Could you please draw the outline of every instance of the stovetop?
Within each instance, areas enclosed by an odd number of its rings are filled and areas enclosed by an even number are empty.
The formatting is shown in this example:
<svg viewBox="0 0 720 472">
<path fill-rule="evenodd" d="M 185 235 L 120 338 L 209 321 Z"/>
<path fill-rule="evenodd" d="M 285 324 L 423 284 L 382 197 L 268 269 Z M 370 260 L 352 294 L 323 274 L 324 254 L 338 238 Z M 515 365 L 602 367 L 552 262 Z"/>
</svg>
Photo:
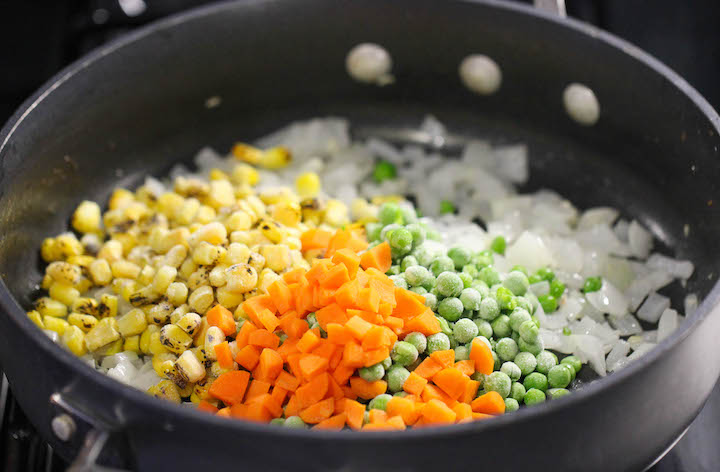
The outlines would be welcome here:
<svg viewBox="0 0 720 472">
<path fill-rule="evenodd" d="M 144 23 L 190 7 L 209 2 L 209 0 L 55 0 L 51 2 L 29 2 L 25 0 L 0 0 L 2 11 L 0 18 L 0 70 L 11 73 L 0 74 L 0 124 L 5 120 L 23 99 L 60 68 L 89 50 Z M 650 9 L 646 2 L 628 2 L 624 0 L 566 0 L 569 14 L 622 36 L 660 58 L 683 76 L 705 96 L 716 108 L 720 107 L 720 60 L 720 37 L 717 33 L 717 26 L 720 22 L 720 4 L 715 0 L 695 0 L 688 2 L 673 0 L 654 0 Z M 0 373 L 0 469 L 7 472 L 64 471 L 67 466 L 37 433 L 15 401 L 5 379 Z M 720 472 L 720 384 L 718 384 L 703 410 L 674 448 L 649 471 L 655 472 Z"/>
</svg>

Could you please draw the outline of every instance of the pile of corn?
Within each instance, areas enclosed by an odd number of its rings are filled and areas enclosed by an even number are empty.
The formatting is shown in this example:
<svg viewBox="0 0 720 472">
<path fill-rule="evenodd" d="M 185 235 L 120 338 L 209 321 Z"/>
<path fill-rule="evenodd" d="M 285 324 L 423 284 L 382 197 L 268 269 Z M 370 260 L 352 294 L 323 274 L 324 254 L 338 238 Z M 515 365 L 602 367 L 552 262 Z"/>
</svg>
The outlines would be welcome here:
<svg viewBox="0 0 720 472">
<path fill-rule="evenodd" d="M 164 380 L 149 390 L 153 394 L 176 401 L 188 397 L 196 403 L 204 398 L 212 380 L 222 373 L 211 347 L 225 338 L 218 328 L 209 326 L 205 315 L 216 303 L 235 311 L 234 316 L 237 321 L 244 315 L 237 307 L 246 299 L 267 292 L 267 287 L 285 272 L 295 268 L 308 268 L 314 254 L 302 255 L 299 236 L 305 229 L 316 227 L 336 228 L 348 223 L 348 208 L 340 201 L 319 199 L 320 179 L 313 173 L 300 174 L 295 181 L 295 191 L 289 186 L 258 191 L 259 174 L 253 165 L 275 169 L 290 162 L 289 152 L 281 147 L 263 151 L 238 143 L 232 153 L 239 162 L 229 174 L 213 168 L 207 180 L 194 177 L 176 177 L 172 191 L 159 194 L 145 184 L 134 192 L 124 189 L 114 190 L 104 215 L 96 202 L 84 201 L 75 210 L 71 223 L 79 238 L 72 231 L 43 241 L 40 254 L 48 265 L 41 286 L 49 295 L 37 300 L 35 309 L 27 313 L 32 321 L 70 351 L 79 356 L 90 354 L 97 360 L 124 351 L 131 351 L 152 360 L 153 368 Z"/>
</svg>

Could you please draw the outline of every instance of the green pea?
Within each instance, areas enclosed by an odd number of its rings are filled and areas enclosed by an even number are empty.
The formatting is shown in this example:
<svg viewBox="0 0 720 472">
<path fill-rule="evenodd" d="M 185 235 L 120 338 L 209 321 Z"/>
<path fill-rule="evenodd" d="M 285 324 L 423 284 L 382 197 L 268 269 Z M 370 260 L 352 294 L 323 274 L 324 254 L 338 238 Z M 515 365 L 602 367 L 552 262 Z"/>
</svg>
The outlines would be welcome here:
<svg viewBox="0 0 720 472">
<path fill-rule="evenodd" d="M 391 275 L 390 278 L 393 282 L 396 287 L 404 289 L 408 289 L 409 287 L 407 282 L 403 274 L 400 274 L 396 275 Z"/>
<path fill-rule="evenodd" d="M 495 391 L 505 398 L 510 394 L 511 384 L 512 383 L 510 377 L 506 374 L 502 372 L 496 371 L 485 377 L 484 386 L 485 391 Z"/>
<path fill-rule="evenodd" d="M 420 265 L 415 265 L 405 269 L 404 276 L 410 286 L 423 286 L 427 284 L 432 277 L 430 271 L 426 268 Z"/>
<path fill-rule="evenodd" d="M 458 343 L 465 343 L 469 342 L 478 335 L 479 330 L 477 325 L 470 319 L 466 318 L 462 318 L 456 322 L 453 328 L 453 335 L 455 339 Z"/>
<path fill-rule="evenodd" d="M 446 298 L 439 302 L 438 307 L 438 313 L 444 318 L 449 321 L 456 321 L 460 318 L 463 313 L 463 306 L 461 301 L 457 298 L 451 297 L 453 298 Z"/>
<path fill-rule="evenodd" d="M 493 336 L 493 331 L 490 323 L 488 321 L 478 318 L 473 320 L 478 328 L 478 335 L 485 336 L 483 337 L 489 338 Z"/>
<path fill-rule="evenodd" d="M 498 355 L 497 354 L 495 350 L 493 350 L 492 353 L 494 363 L 493 368 L 494 371 L 498 371 L 501 367 L 502 361 Z"/>
<path fill-rule="evenodd" d="M 430 270 L 435 277 L 437 277 L 444 272 L 453 271 L 454 269 L 454 262 L 449 257 L 445 256 L 441 256 L 433 260 L 429 267 Z"/>
<path fill-rule="evenodd" d="M 419 332 L 411 332 L 405 336 L 404 341 L 410 343 L 415 347 L 419 354 L 421 354 L 425 352 L 427 345 L 427 339 L 425 335 Z"/>
<path fill-rule="evenodd" d="M 440 202 L 439 211 L 440 215 L 445 214 L 450 214 L 455 213 L 455 207 L 453 203 L 451 201 L 447 200 L 443 200 Z"/>
<path fill-rule="evenodd" d="M 436 315 L 436 319 L 437 319 L 440 325 L 442 333 L 449 337 L 451 337 L 453 333 L 452 328 L 449 323 L 446 319 L 440 316 Z"/>
<path fill-rule="evenodd" d="M 464 309 L 478 311 L 480 307 L 482 301 L 482 297 L 478 291 L 472 288 L 465 288 L 461 293 L 459 298 L 463 305 Z"/>
<path fill-rule="evenodd" d="M 486 266 L 488 267 L 483 267 L 480 271 L 479 278 L 489 286 L 495 285 L 501 282 L 499 272 L 490 266 Z"/>
<path fill-rule="evenodd" d="M 380 234 L 384 226 L 380 223 L 371 222 L 366 224 L 365 228 L 366 230 L 366 234 L 368 241 L 376 241 L 380 239 Z"/>
<path fill-rule="evenodd" d="M 505 398 L 505 412 L 508 413 L 516 411 L 519 409 L 519 405 L 518 401 L 513 398 L 507 397 L 509 398 Z"/>
<path fill-rule="evenodd" d="M 528 375 L 534 371 L 537 365 L 537 361 L 536 356 L 529 352 L 521 352 L 514 358 L 514 363 L 521 369 L 522 375 Z"/>
<path fill-rule="evenodd" d="M 539 302 L 545 312 L 548 313 L 554 312 L 557 308 L 557 299 L 553 295 L 548 294 L 542 295 L 537 298 Z"/>
<path fill-rule="evenodd" d="M 496 236 L 491 243 L 490 248 L 492 251 L 498 254 L 504 255 L 506 248 L 506 239 L 502 236 Z"/>
<path fill-rule="evenodd" d="M 537 356 L 537 365 L 536 370 L 541 373 L 547 375 L 551 368 L 557 365 L 557 360 L 551 352 L 547 351 L 541 351 Z"/>
<path fill-rule="evenodd" d="M 456 362 L 460 361 L 467 360 L 469 359 L 469 355 L 470 349 L 467 347 L 463 345 L 458 345 L 458 346 L 454 348 L 455 356 L 455 360 Z"/>
<path fill-rule="evenodd" d="M 521 265 L 515 265 L 511 268 L 511 272 L 513 271 L 517 271 L 523 273 L 527 278 L 528 274 L 527 268 Z"/>
<path fill-rule="evenodd" d="M 523 384 L 526 390 L 534 389 L 538 389 L 544 392 L 548 389 L 548 381 L 547 377 L 543 374 L 538 372 L 533 372 L 525 377 Z"/>
<path fill-rule="evenodd" d="M 564 358 L 560 361 L 562 364 L 566 364 L 571 366 L 574 370 L 576 374 L 579 373 L 579 372 L 582 367 L 582 363 L 579 358 L 573 355 Z"/>
<path fill-rule="evenodd" d="M 529 284 L 532 285 L 540 282 L 544 280 L 542 277 L 536 274 L 532 274 L 528 276 L 528 278 Z"/>
<path fill-rule="evenodd" d="M 526 341 L 521 337 L 518 342 L 518 345 L 521 351 L 531 352 L 534 356 L 538 354 L 543 350 L 544 346 L 541 338 L 538 338 L 535 343 L 530 343 Z"/>
<path fill-rule="evenodd" d="M 530 314 L 532 314 L 534 310 L 534 307 L 532 303 L 529 299 L 524 296 L 518 296 L 520 297 L 515 297 L 517 308 L 519 308 L 523 309 L 529 313 Z"/>
<path fill-rule="evenodd" d="M 549 369 L 547 376 L 548 378 L 548 383 L 550 387 L 555 388 L 563 388 L 567 387 L 570 383 L 572 379 L 570 374 L 568 370 L 565 366 L 555 365 Z"/>
<path fill-rule="evenodd" d="M 368 404 L 368 409 L 373 410 L 371 409 L 376 409 L 380 410 L 385 411 L 387 406 L 388 401 L 393 397 L 388 394 L 380 394 L 373 398 Z"/>
<path fill-rule="evenodd" d="M 513 271 L 508 274 L 506 278 L 503 282 L 503 286 L 512 292 L 515 296 L 520 296 L 524 295 L 527 291 L 529 284 L 527 276 L 523 273 L 519 271 Z"/>
<path fill-rule="evenodd" d="M 426 289 L 424 287 L 420 286 L 415 286 L 417 287 L 411 287 L 409 290 L 420 295 L 424 295 L 423 296 L 428 293 Z"/>
<path fill-rule="evenodd" d="M 473 279 L 477 278 L 479 274 L 479 272 L 477 268 L 474 264 L 470 263 L 462 267 L 462 272 L 467 274 Z"/>
<path fill-rule="evenodd" d="M 554 279 L 550 285 L 550 295 L 554 296 L 557 299 L 561 298 L 566 288 L 565 284 L 558 280 L 559 279 Z"/>
<path fill-rule="evenodd" d="M 484 383 L 485 375 L 479 372 L 474 372 L 470 377 L 471 379 L 479 382 L 480 383 L 480 387 L 481 389 Z"/>
<path fill-rule="evenodd" d="M 388 275 L 399 275 L 401 272 L 400 266 L 398 265 L 392 265 L 388 270 L 386 273 Z"/>
<path fill-rule="evenodd" d="M 473 257 L 473 261 L 479 268 L 483 268 L 492 265 L 494 262 L 493 252 L 487 250 L 486 251 L 482 251 L 478 253 Z"/>
<path fill-rule="evenodd" d="M 394 164 L 388 161 L 380 160 L 375 166 L 373 172 L 373 177 L 376 182 L 380 183 L 386 180 L 391 180 L 396 178 L 397 174 L 397 170 Z"/>
<path fill-rule="evenodd" d="M 409 267 L 411 267 L 419 265 L 418 261 L 416 257 L 412 255 L 409 255 L 404 257 L 400 265 L 401 271 L 406 272 Z"/>
<path fill-rule="evenodd" d="M 283 426 L 285 422 L 285 421 L 283 418 L 274 418 L 268 423 L 272 425 Z"/>
<path fill-rule="evenodd" d="M 512 330 L 511 330 L 509 322 L 509 317 L 506 315 L 499 315 L 494 321 L 490 322 L 495 336 L 499 338 L 510 336 Z"/>
<path fill-rule="evenodd" d="M 572 333 L 571 329 L 567 326 L 566 326 L 562 328 L 563 335 L 568 336 L 572 335 Z"/>
<path fill-rule="evenodd" d="M 498 340 L 495 350 L 502 361 L 512 361 L 517 356 L 518 352 L 518 345 L 512 338 L 506 337 Z"/>
<path fill-rule="evenodd" d="M 397 224 L 402 223 L 402 212 L 399 206 L 395 203 L 391 202 L 387 202 L 382 205 L 379 209 L 378 214 L 378 218 L 380 222 L 384 225 Z"/>
<path fill-rule="evenodd" d="M 405 382 L 410 374 L 409 370 L 404 367 L 400 366 L 394 365 L 389 370 L 387 374 L 387 379 L 388 387 L 391 392 L 398 392 L 402 390 Z"/>
<path fill-rule="evenodd" d="M 475 290 L 480 294 L 483 299 L 489 297 L 490 293 L 490 289 L 486 283 L 481 280 L 474 280 L 470 288 L 474 289 Z"/>
<path fill-rule="evenodd" d="M 366 410 L 363 415 L 363 424 L 368 424 L 370 421 L 369 416 L 369 412 L 370 411 Z"/>
<path fill-rule="evenodd" d="M 416 223 L 411 223 L 406 226 L 406 229 L 411 233 L 413 240 L 412 244 L 413 248 L 416 248 L 423 244 L 427 238 L 427 230 L 420 225 Z"/>
<path fill-rule="evenodd" d="M 436 287 L 440 295 L 447 297 L 458 297 L 461 293 L 464 287 L 462 280 L 455 272 L 446 271 L 437 276 Z"/>
<path fill-rule="evenodd" d="M 495 297 L 501 310 L 511 310 L 515 308 L 512 305 L 513 298 L 513 294 L 510 290 L 505 287 L 497 287 L 496 295 Z"/>
<path fill-rule="evenodd" d="M 392 365 L 392 360 L 389 356 L 380 363 L 385 370 L 386 372 Z"/>
<path fill-rule="evenodd" d="M 408 395 L 407 392 L 403 391 L 399 391 L 401 392 L 395 392 L 393 395 L 393 397 L 404 397 Z"/>
<path fill-rule="evenodd" d="M 550 268 L 546 267 L 538 270 L 536 273 L 540 278 L 540 280 L 545 280 L 549 282 L 553 280 L 555 277 L 554 273 Z"/>
<path fill-rule="evenodd" d="M 526 393 L 526 390 L 522 383 L 516 381 L 512 383 L 510 397 L 518 401 L 522 401 Z"/>
<path fill-rule="evenodd" d="M 363 379 L 369 382 L 374 382 L 383 378 L 385 374 L 385 369 L 381 362 L 372 366 L 366 367 L 358 369 L 359 376 Z"/>
<path fill-rule="evenodd" d="M 461 280 L 463 284 L 463 288 L 467 288 L 471 287 L 473 281 L 472 277 L 468 274 L 461 272 L 456 274 L 458 275 L 458 276 Z"/>
<path fill-rule="evenodd" d="M 442 351 L 450 349 L 450 342 L 449 338 L 446 334 L 442 333 L 437 333 L 427 337 L 427 350 L 428 354 L 438 351 Z"/>
<path fill-rule="evenodd" d="M 544 392 L 538 389 L 532 388 L 527 391 L 523 400 L 526 406 L 531 406 L 540 403 L 544 402 L 546 400 L 546 396 Z"/>
<path fill-rule="evenodd" d="M 431 293 L 426 293 L 425 295 L 424 293 L 425 302 L 425 306 L 429 308 L 434 311 L 436 311 L 437 305 L 437 298 L 435 294 Z"/>
<path fill-rule="evenodd" d="M 504 373 L 510 377 L 512 381 L 517 381 L 521 377 L 522 373 L 519 367 L 515 363 L 511 361 L 507 361 L 502 364 L 500 371 Z"/>
<path fill-rule="evenodd" d="M 472 252 L 468 249 L 463 247 L 454 247 L 447 251 L 447 256 L 453 260 L 455 269 L 457 270 L 461 270 L 463 266 L 464 266 L 470 263 L 472 259 Z"/>
<path fill-rule="evenodd" d="M 588 277 L 585 281 L 583 287 L 583 293 L 589 293 L 594 292 L 600 290 L 602 286 L 602 279 L 599 277 Z"/>
<path fill-rule="evenodd" d="M 381 231 L 380 236 L 380 240 L 385 241 L 389 238 L 389 234 L 394 230 L 402 228 L 402 224 L 392 223 L 394 224 L 389 224 L 384 226 Z"/>
<path fill-rule="evenodd" d="M 403 223 L 406 225 L 413 224 L 417 224 L 418 218 L 416 211 L 411 205 L 402 205 L 400 206 L 403 219 Z"/>
<path fill-rule="evenodd" d="M 529 343 L 534 343 L 538 341 L 539 335 L 539 329 L 533 320 L 529 319 L 522 322 L 519 327 L 518 332 L 523 340 Z"/>
<path fill-rule="evenodd" d="M 482 299 L 479 311 L 479 315 L 482 319 L 490 321 L 496 319 L 500 312 L 500 308 L 496 300 L 490 297 Z"/>
<path fill-rule="evenodd" d="M 522 308 L 518 307 L 509 315 L 510 326 L 513 331 L 519 331 L 521 324 L 527 321 L 531 321 L 531 316 L 528 311 Z"/>
<path fill-rule="evenodd" d="M 564 388 L 552 388 L 548 390 L 548 396 L 553 400 L 560 398 L 569 394 L 570 394 L 570 391 Z"/>
<path fill-rule="evenodd" d="M 290 416 L 284 420 L 283 426 L 294 429 L 307 429 L 306 423 L 298 416 Z"/>
<path fill-rule="evenodd" d="M 413 238 L 411 232 L 404 228 L 399 228 L 389 233 L 388 237 L 388 241 L 391 247 L 391 248 L 398 249 L 402 251 L 410 251 L 412 247 Z"/>
<path fill-rule="evenodd" d="M 391 351 L 390 355 L 394 363 L 403 366 L 409 365 L 417 359 L 419 353 L 417 348 L 413 344 L 403 341 L 396 342 Z"/>
</svg>

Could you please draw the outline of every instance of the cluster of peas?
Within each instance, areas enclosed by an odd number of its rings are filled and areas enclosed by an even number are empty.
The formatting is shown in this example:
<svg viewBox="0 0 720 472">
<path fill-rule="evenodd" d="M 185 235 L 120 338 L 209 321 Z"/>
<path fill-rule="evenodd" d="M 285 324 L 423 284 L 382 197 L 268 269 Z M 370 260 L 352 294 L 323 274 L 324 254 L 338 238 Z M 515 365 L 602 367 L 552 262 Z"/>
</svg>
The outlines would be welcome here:
<svg viewBox="0 0 720 472">
<path fill-rule="evenodd" d="M 539 321 L 532 315 L 539 304 L 548 313 L 555 311 L 566 287 L 550 269 L 544 268 L 530 275 L 524 267 L 516 266 L 508 274 L 501 274 L 493 267 L 494 253 L 504 254 L 506 242 L 502 237 L 495 238 L 487 251 L 475 252 L 463 247 L 455 247 L 439 255 L 431 246 L 423 245 L 425 239 L 440 239 L 420 223 L 412 209 L 387 202 L 379 209 L 379 222 L 366 224 L 368 239 L 375 244 L 386 241 L 391 245 L 393 264 L 388 273 L 397 285 L 424 296 L 426 304 L 437 316 L 442 332 L 427 337 L 420 333 L 412 333 L 394 346 L 390 357 L 383 362 L 360 370 L 359 375 L 369 382 L 386 378 L 389 390 L 397 395 L 403 395 L 402 386 L 412 370 L 421 362 L 423 357 L 437 351 L 454 349 L 456 361 L 468 359 L 473 338 L 478 337 L 492 349 L 495 364 L 493 374 L 474 373 L 473 379 L 482 383 L 478 395 L 495 390 L 505 399 L 506 411 L 517 410 L 521 402 L 527 405 L 539 404 L 549 398 L 558 398 L 569 393 L 566 387 L 574 380 L 583 363 L 576 356 L 567 356 L 561 360 L 553 353 L 544 349 L 539 333 Z M 549 294 L 536 298 L 528 289 L 530 284 L 547 280 L 550 287 Z M 370 408 L 381 408 L 391 396 L 384 394 L 371 401 Z M 593 280 L 589 283 L 594 286 L 598 281 Z"/>
</svg>

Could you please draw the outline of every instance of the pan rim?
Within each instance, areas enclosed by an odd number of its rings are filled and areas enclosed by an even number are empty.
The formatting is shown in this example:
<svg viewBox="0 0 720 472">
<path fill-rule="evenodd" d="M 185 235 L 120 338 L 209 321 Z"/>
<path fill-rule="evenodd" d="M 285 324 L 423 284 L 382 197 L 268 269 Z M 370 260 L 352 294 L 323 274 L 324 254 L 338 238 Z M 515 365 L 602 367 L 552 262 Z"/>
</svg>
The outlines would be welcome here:
<svg viewBox="0 0 720 472">
<path fill-rule="evenodd" d="M 275 428 L 271 426 L 241 421 L 229 421 L 186 408 L 180 408 L 165 401 L 150 397 L 141 391 L 110 378 L 85 364 L 76 357 L 47 338 L 28 318 L 1 278 L 0 280 L 0 307 L 14 325 L 37 342 L 46 353 L 58 357 L 61 362 L 87 380 L 95 382 L 122 398 L 129 404 L 157 409 L 158 413 L 181 420 L 190 420 L 237 432 L 242 431 L 264 436 L 268 433 L 273 437 L 345 441 L 359 441 L 360 437 L 351 432 L 309 431 Z M 362 436 L 361 440 L 369 445 L 390 439 L 397 440 L 404 438 L 411 440 L 420 436 L 449 437 L 471 433 L 485 432 L 504 427 L 509 422 L 521 422 L 540 418 L 567 407 L 592 400 L 612 385 L 626 381 L 637 372 L 654 363 L 688 336 L 720 303 L 720 282 L 717 282 L 692 316 L 688 317 L 676 331 L 641 358 L 620 371 L 591 383 L 564 398 L 502 416 L 488 422 L 478 422 L 398 432 L 391 431 Z M 48 80 L 18 108 L 0 131 L 0 160 L 13 135 L 41 102 L 55 90 L 105 57 L 122 48 L 129 47 L 146 37 L 161 33 L 177 25 L 215 15 L 227 9 L 240 8 L 283 0 L 252 0 L 243 2 L 228 1 L 192 9 L 151 23 L 112 41 L 70 64 Z M 589 36 L 623 53 L 662 76 L 678 89 L 705 115 L 716 131 L 720 135 L 720 117 L 709 103 L 686 81 L 670 68 L 651 55 L 619 37 L 590 25 L 571 18 L 563 18 L 527 5 L 511 3 L 498 0 L 451 0 L 459 4 L 476 4 L 553 23 L 554 27 L 572 30 L 577 33 Z M 130 430 L 141 423 L 136 419 L 120 426 Z"/>
</svg>

